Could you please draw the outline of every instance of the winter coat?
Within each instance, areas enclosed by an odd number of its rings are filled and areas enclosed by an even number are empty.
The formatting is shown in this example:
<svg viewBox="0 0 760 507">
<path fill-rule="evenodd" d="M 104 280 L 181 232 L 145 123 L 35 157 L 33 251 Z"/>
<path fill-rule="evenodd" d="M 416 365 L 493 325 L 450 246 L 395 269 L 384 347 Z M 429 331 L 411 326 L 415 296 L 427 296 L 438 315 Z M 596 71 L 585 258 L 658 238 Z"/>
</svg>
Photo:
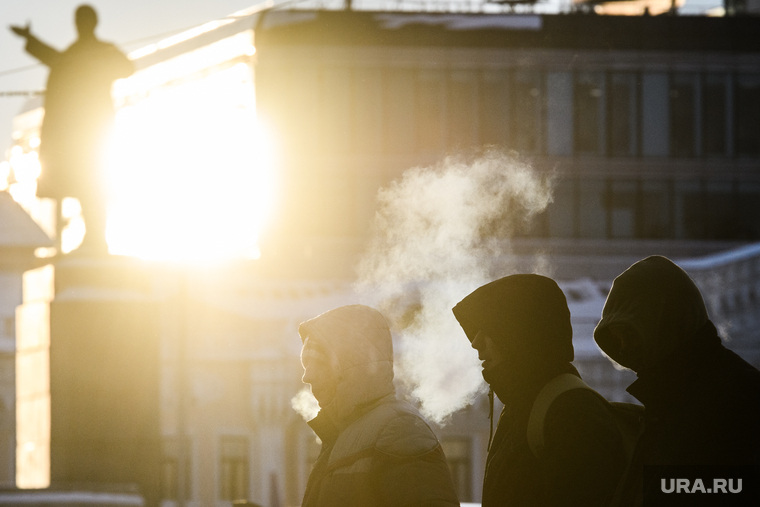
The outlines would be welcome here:
<svg viewBox="0 0 760 507">
<path fill-rule="evenodd" d="M 552 404 L 546 416 L 544 427 L 546 447 L 540 457 L 535 457 L 528 445 L 527 434 L 528 417 L 538 392 L 559 371 L 547 372 L 523 386 L 522 395 L 506 400 L 488 456 L 484 480 L 482 502 L 483 507 L 497 507 L 510 505 L 531 507 L 590 506 L 608 505 L 624 470 L 625 460 L 620 435 L 607 407 L 597 395 L 585 390 L 573 390 L 560 395 Z M 569 363 L 564 372 L 578 374 Z"/>
<path fill-rule="evenodd" d="M 112 44 L 95 39 L 79 39 L 62 52 L 57 50 L 29 35 L 25 50 L 51 69 L 47 81 L 44 106 L 45 112 L 41 128 L 40 160 L 43 167 L 37 195 L 59 199 L 67 196 L 76 197 L 99 190 L 99 179 L 100 162 L 114 116 L 111 87 L 115 80 L 130 76 L 134 71 L 133 63 Z"/>
<path fill-rule="evenodd" d="M 682 269 L 664 257 L 653 256 L 636 263 L 615 279 L 604 307 L 602 318 L 594 333 L 597 343 L 612 359 L 625 366 L 635 365 L 638 378 L 627 390 L 646 407 L 645 428 L 637 447 L 635 463 L 630 472 L 636 476 L 626 481 L 634 488 L 642 486 L 643 466 L 692 465 L 760 465 L 760 372 L 722 344 L 715 327 L 709 319 L 703 299 L 696 285 Z M 630 327 L 639 340 L 635 349 L 620 346 L 610 331 L 611 326 Z"/>
<path fill-rule="evenodd" d="M 353 305 L 336 309 L 303 323 L 299 329 L 300 337 L 321 342 L 323 349 L 331 351 L 339 364 L 339 380 L 334 399 L 309 423 L 322 441 L 322 449 L 309 478 L 302 505 L 306 507 L 441 506 L 459 506 L 445 456 L 435 434 L 416 410 L 410 405 L 397 399 L 393 383 L 393 354 L 391 336 L 385 319 L 376 311 L 362 305 Z"/>
<path fill-rule="evenodd" d="M 573 358 L 572 335 L 569 310 L 563 293 L 553 280 L 536 275 L 513 275 L 480 287 L 454 307 L 454 314 L 471 341 L 481 329 L 489 334 L 506 353 L 506 358 L 497 370 L 483 375 L 504 405 L 487 458 L 482 499 L 482 507 L 525 506 L 531 507 L 600 506 L 609 504 L 625 466 L 625 457 L 620 434 L 607 406 L 596 394 L 585 390 L 573 390 L 562 394 L 551 404 L 544 421 L 545 449 L 537 458 L 530 449 L 527 435 L 528 419 L 535 400 L 542 388 L 557 375 L 568 373 L 580 376 L 570 362 Z"/>
</svg>

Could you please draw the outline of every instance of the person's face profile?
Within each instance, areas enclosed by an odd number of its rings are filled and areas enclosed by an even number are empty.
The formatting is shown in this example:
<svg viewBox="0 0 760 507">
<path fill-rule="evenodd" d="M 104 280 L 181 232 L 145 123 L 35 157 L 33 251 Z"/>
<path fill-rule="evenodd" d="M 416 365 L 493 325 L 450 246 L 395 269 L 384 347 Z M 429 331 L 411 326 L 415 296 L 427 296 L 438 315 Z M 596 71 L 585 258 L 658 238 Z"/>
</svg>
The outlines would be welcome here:
<svg viewBox="0 0 760 507">
<path fill-rule="evenodd" d="M 331 359 L 311 338 L 307 337 L 304 341 L 301 353 L 301 361 L 304 371 L 302 382 L 310 385 L 312 393 L 319 403 L 322 408 L 331 402 L 335 395 L 337 380 L 336 366 Z"/>
<path fill-rule="evenodd" d="M 610 344 L 617 352 L 618 357 L 617 361 L 624 366 L 631 369 L 636 372 L 640 371 L 644 367 L 643 360 L 643 344 L 641 339 L 634 329 L 629 326 L 623 325 L 612 325 L 608 331 Z"/>
<path fill-rule="evenodd" d="M 480 330 L 476 335 L 472 342 L 472 347 L 478 351 L 478 356 L 482 363 L 483 371 L 493 370 L 505 360 L 504 353 L 491 336 Z"/>
</svg>

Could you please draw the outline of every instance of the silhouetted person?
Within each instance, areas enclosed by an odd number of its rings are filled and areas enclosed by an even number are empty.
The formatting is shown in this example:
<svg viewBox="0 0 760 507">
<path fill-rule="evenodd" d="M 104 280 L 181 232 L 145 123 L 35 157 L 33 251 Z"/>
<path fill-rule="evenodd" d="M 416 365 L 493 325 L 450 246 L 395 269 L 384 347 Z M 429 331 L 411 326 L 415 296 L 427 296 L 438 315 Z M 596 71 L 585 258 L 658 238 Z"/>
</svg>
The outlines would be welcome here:
<svg viewBox="0 0 760 507">
<path fill-rule="evenodd" d="M 482 507 L 525 506 L 604 506 L 612 499 L 626 462 L 621 436 L 607 404 L 598 394 L 586 389 L 573 389 L 558 395 L 549 406 L 544 422 L 545 448 L 539 455 L 532 451 L 528 439 L 528 422 L 537 398 L 547 384 L 565 374 L 581 377 L 571 363 L 574 357 L 570 314 L 564 294 L 552 279 L 535 274 L 518 274 L 505 277 L 478 288 L 455 306 L 453 312 L 483 363 L 483 377 L 504 405 L 488 454 L 483 487 Z"/>
<path fill-rule="evenodd" d="M 615 279 L 604 306 L 601 320 L 594 332 L 595 341 L 612 360 L 636 372 L 638 379 L 626 389 L 645 405 L 646 411 L 644 431 L 640 439 L 628 482 L 628 497 L 635 500 L 632 504 L 641 504 L 643 466 L 760 466 L 760 372 L 724 346 L 708 314 L 700 291 L 686 272 L 664 256 L 651 256 L 634 264 Z"/>
<path fill-rule="evenodd" d="M 434 432 L 411 405 L 397 399 L 393 382 L 393 351 L 391 335 L 385 318 L 374 309 L 359 304 L 335 308 L 301 324 L 299 330 L 303 345 L 301 358 L 304 369 L 303 382 L 311 385 L 311 389 L 320 406 L 319 414 L 308 423 L 322 441 L 322 449 L 310 475 L 302 503 L 303 507 L 390 507 L 459 506 L 445 456 Z"/>
<path fill-rule="evenodd" d="M 54 49 L 31 34 L 30 26 L 12 26 L 11 30 L 26 40 L 25 50 L 49 68 L 44 105 L 45 112 L 41 130 L 41 143 L 39 151 L 42 170 L 37 195 L 56 199 L 60 202 L 65 197 L 75 197 L 80 200 L 87 230 L 83 248 L 94 251 L 105 251 L 105 203 L 102 158 L 114 115 L 111 88 L 114 81 L 131 75 L 135 69 L 132 62 L 112 44 L 99 40 L 96 36 L 97 14 L 90 5 L 81 5 L 76 9 L 75 22 L 78 33 L 78 39 L 64 51 Z"/>
</svg>

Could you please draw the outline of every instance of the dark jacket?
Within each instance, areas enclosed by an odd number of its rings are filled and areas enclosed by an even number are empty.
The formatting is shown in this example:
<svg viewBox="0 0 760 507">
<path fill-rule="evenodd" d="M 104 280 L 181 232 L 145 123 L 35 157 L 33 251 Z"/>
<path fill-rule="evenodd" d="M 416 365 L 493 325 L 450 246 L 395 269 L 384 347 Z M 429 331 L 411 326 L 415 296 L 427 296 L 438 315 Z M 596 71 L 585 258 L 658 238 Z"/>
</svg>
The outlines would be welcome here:
<svg viewBox="0 0 760 507">
<path fill-rule="evenodd" d="M 471 341 L 479 330 L 486 331 L 508 355 L 497 372 L 484 373 L 486 379 L 504 405 L 487 459 L 482 498 L 482 507 L 523 506 L 600 506 L 609 503 L 625 466 L 625 458 L 619 431 L 605 403 L 596 394 L 583 390 L 573 390 L 560 395 L 550 407 L 544 423 L 546 449 L 539 457 L 534 456 L 528 445 L 527 426 L 532 406 L 540 390 L 555 376 L 565 373 L 579 374 L 571 364 L 573 353 L 570 315 L 564 295 L 554 281 L 537 275 L 513 275 L 483 286 L 462 300 L 454 309 L 454 313 Z"/>
<path fill-rule="evenodd" d="M 309 423 L 322 441 L 322 449 L 309 478 L 302 505 L 306 507 L 334 507 L 415 506 L 446 507 L 459 506 L 444 453 L 435 434 L 416 410 L 407 403 L 397 400 L 393 383 L 393 353 L 390 333 L 384 318 L 374 310 L 358 304 L 330 311 L 302 324 L 299 329 L 302 338 L 320 341 L 324 349 L 332 351 L 340 364 L 339 381 L 334 400 Z"/>
<path fill-rule="evenodd" d="M 636 465 L 630 472 L 639 476 L 632 482 L 640 485 L 644 465 L 760 465 L 760 372 L 724 346 L 708 316 L 702 296 L 691 278 L 679 267 L 664 257 L 653 256 L 636 263 L 615 279 L 604 307 L 602 318 L 595 331 L 595 338 L 600 347 L 614 360 L 622 365 L 633 367 L 639 377 L 627 390 L 646 406 L 645 427 L 636 452 Z M 611 326 L 629 327 L 637 342 L 634 346 L 622 347 L 609 330 Z"/>
<path fill-rule="evenodd" d="M 82 197 L 83 193 L 98 191 L 100 182 L 93 180 L 99 176 L 100 163 L 114 116 L 111 87 L 115 80 L 129 76 L 134 72 L 134 64 L 112 44 L 94 38 L 79 39 L 63 51 L 58 51 L 33 36 L 28 36 L 25 50 L 50 69 L 47 81 L 44 105 L 45 113 L 41 128 L 40 159 L 42 166 L 38 195 L 45 197 Z"/>
</svg>

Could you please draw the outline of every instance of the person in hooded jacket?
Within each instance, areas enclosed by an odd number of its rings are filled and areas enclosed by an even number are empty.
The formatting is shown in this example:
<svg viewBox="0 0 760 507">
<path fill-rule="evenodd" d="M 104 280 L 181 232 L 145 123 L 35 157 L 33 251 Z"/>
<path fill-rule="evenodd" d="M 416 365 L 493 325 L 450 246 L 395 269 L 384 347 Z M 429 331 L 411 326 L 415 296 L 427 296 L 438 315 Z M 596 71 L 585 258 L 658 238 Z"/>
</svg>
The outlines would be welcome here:
<svg viewBox="0 0 760 507">
<path fill-rule="evenodd" d="M 547 383 L 561 374 L 580 375 L 571 363 L 574 357 L 570 314 L 564 294 L 553 279 L 533 274 L 515 274 L 489 283 L 472 292 L 453 308 L 453 312 L 483 363 L 483 377 L 504 406 L 488 452 L 482 495 L 482 507 L 523 506 L 602 506 L 610 503 L 627 463 L 620 433 L 605 401 L 595 393 L 585 389 L 575 389 L 560 394 L 549 407 L 544 424 L 545 448 L 538 457 L 530 448 L 528 438 L 528 422 L 534 402 Z"/>
<path fill-rule="evenodd" d="M 419 413 L 409 404 L 397 399 L 393 382 L 393 350 L 391 334 L 385 318 L 374 309 L 361 305 L 350 305 L 331 310 L 300 324 L 299 333 L 303 343 L 301 359 L 304 370 L 303 382 L 309 385 L 320 406 L 319 414 L 308 423 L 322 442 L 322 448 L 309 478 L 302 503 L 302 507 L 404 507 L 446 507 L 459 505 L 445 456 L 437 437 Z"/>
<path fill-rule="evenodd" d="M 644 430 L 638 442 L 626 488 L 632 504 L 639 504 L 661 486 L 657 480 L 644 484 L 644 467 L 691 466 L 760 467 L 760 372 L 724 345 L 709 317 L 701 292 L 685 271 L 666 257 L 651 256 L 633 264 L 615 279 L 604 306 L 601 320 L 594 332 L 596 343 L 611 359 L 636 373 L 638 378 L 626 389 L 646 407 Z"/>
</svg>

